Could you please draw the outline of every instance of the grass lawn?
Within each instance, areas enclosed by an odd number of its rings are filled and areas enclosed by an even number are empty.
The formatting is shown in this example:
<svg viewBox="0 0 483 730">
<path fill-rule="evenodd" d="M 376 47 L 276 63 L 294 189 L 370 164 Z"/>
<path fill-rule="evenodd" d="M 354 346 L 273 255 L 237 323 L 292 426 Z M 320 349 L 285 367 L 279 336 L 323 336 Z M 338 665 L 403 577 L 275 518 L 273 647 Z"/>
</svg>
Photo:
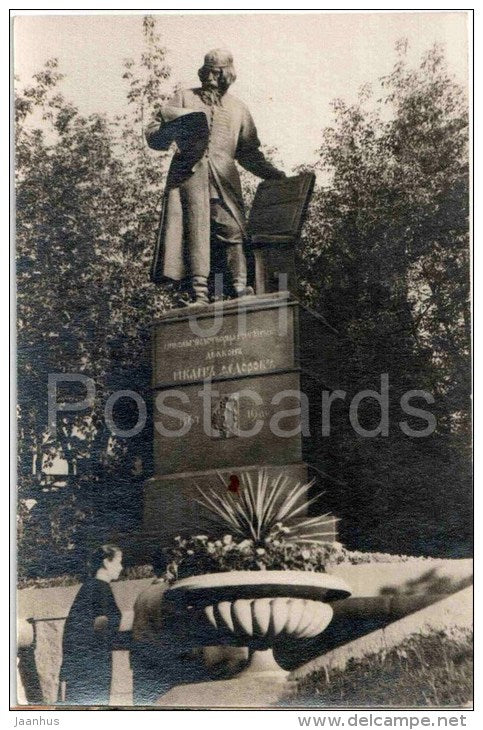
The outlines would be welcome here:
<svg viewBox="0 0 483 730">
<path fill-rule="evenodd" d="M 449 635 L 443 632 L 411 636 L 400 645 L 390 650 L 369 655 L 363 659 L 349 661 L 345 669 L 318 670 L 297 681 L 297 690 L 291 702 L 297 706 L 348 707 L 461 707 L 471 702 L 473 693 L 473 638 L 470 630 L 462 630 Z"/>
</svg>

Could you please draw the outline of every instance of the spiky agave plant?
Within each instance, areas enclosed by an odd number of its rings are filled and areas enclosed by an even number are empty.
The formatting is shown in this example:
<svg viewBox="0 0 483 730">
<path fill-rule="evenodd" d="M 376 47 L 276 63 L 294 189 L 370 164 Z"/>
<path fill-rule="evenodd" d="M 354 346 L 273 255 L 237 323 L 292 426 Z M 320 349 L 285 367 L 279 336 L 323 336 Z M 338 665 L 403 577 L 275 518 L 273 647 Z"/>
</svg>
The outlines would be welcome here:
<svg viewBox="0 0 483 730">
<path fill-rule="evenodd" d="M 247 471 L 241 474 L 240 491 L 236 494 L 230 492 L 228 484 L 219 472 L 218 476 L 224 488 L 221 494 L 211 487 L 203 491 L 197 484 L 198 497 L 194 497 L 195 501 L 209 511 L 214 522 L 241 538 L 253 540 L 257 544 L 262 544 L 279 527 L 285 528 L 285 541 L 293 543 L 304 543 L 319 544 L 326 543 L 333 534 L 334 517 L 329 513 L 308 517 L 302 516 L 308 506 L 321 498 L 321 493 L 309 499 L 304 499 L 315 482 L 302 483 L 298 482 L 294 484 L 290 478 L 282 474 L 270 477 L 265 470 L 259 470 L 255 481 Z"/>
</svg>

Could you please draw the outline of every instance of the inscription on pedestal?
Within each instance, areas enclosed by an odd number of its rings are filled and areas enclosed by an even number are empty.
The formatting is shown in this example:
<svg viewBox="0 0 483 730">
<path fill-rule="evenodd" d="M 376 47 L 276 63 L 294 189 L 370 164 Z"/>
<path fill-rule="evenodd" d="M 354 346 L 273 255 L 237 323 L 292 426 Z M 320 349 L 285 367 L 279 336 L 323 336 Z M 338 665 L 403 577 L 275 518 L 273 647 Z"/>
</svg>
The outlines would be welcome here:
<svg viewBox="0 0 483 730">
<path fill-rule="evenodd" d="M 218 316 L 214 315 L 196 320 L 195 325 L 188 319 L 164 323 L 156 328 L 154 334 L 154 360 L 153 387 L 162 387 L 212 378 L 223 378 L 258 375 L 294 366 L 293 308 L 273 308 L 241 314 L 234 312 Z"/>
<path fill-rule="evenodd" d="M 301 390 L 299 373 L 291 373 L 258 376 L 244 380 L 242 388 L 240 381 L 224 380 L 214 385 L 209 400 L 202 397 L 204 388 L 200 384 L 184 385 L 182 389 L 183 399 L 172 389 L 158 391 L 153 410 L 154 426 L 154 460 L 156 473 L 163 474 L 222 467 L 228 465 L 283 463 L 287 460 L 294 463 L 301 459 L 302 447 L 300 401 L 294 394 Z M 276 397 L 281 393 L 292 393 L 279 402 Z M 281 429 L 287 434 L 284 438 L 279 435 Z M 173 436 L 179 431 L 182 425 L 182 434 Z"/>
</svg>

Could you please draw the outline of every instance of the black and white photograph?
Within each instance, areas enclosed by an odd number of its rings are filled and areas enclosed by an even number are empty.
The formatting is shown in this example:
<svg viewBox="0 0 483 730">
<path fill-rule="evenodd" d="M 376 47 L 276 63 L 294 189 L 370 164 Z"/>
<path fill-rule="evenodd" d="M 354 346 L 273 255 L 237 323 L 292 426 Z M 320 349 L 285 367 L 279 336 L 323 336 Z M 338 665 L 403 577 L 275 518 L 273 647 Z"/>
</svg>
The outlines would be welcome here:
<svg viewBox="0 0 483 730">
<path fill-rule="evenodd" d="M 14 464 L 15 642 L 11 706 L 19 719 L 34 711 L 102 710 L 287 710 L 298 727 L 304 712 L 451 711 L 461 727 L 473 705 L 472 247 L 471 224 L 472 9 L 453 10 L 237 11 L 11 11 L 14 307 Z"/>
</svg>

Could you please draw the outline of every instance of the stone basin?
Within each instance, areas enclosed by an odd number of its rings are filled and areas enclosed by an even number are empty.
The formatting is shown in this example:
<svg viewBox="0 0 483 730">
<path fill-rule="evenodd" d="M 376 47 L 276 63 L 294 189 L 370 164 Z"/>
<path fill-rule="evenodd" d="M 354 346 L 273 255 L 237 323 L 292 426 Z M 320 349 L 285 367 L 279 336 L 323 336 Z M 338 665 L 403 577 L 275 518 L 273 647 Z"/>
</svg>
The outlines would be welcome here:
<svg viewBox="0 0 483 730">
<path fill-rule="evenodd" d="M 164 594 L 165 600 L 173 603 L 178 611 L 191 610 L 201 628 L 204 622 L 207 629 L 215 630 L 221 644 L 231 637 L 235 643 L 250 648 L 250 664 L 240 675 L 267 675 L 283 680 L 287 673 L 276 662 L 273 655 L 273 643 L 286 637 L 305 639 L 320 635 L 330 622 L 334 613 L 329 603 L 352 595 L 350 588 L 341 578 L 324 573 L 293 571 L 231 571 L 190 577 L 179 581 Z"/>
<path fill-rule="evenodd" d="M 197 602 L 201 602 L 212 597 L 225 600 L 247 597 L 256 598 L 286 596 L 284 597 L 305 598 L 327 602 L 349 597 L 352 592 L 345 581 L 341 578 L 325 573 L 308 572 L 302 571 L 263 570 L 261 571 L 234 571 L 206 574 L 194 576 L 177 581 L 169 591 L 170 595 L 179 591 L 186 591 L 186 598 Z"/>
</svg>

